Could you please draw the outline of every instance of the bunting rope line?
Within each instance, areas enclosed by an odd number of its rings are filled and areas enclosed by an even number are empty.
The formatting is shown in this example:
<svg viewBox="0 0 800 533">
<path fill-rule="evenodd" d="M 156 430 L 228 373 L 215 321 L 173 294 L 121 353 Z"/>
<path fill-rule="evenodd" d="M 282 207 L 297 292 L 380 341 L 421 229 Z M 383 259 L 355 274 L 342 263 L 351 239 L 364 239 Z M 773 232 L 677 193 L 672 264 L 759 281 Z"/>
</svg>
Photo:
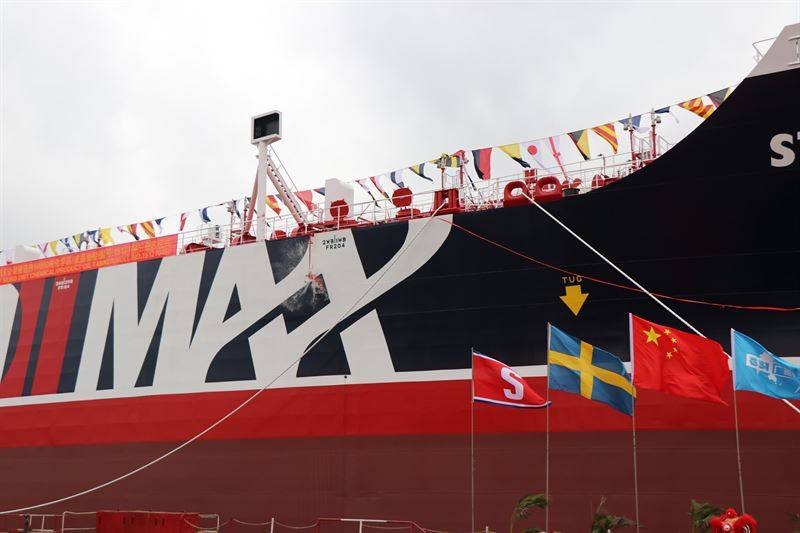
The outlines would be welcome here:
<svg viewBox="0 0 800 533">
<path fill-rule="evenodd" d="M 584 155 L 577 141 L 571 137 L 572 134 L 593 132 L 611 144 L 611 141 L 602 135 L 603 129 L 612 126 L 614 143 L 617 143 L 616 126 L 617 122 L 624 126 L 630 124 L 638 124 L 637 120 L 649 112 L 645 112 L 637 115 L 612 121 L 607 123 L 570 132 L 564 132 L 532 140 L 516 142 L 504 145 L 493 146 L 466 150 L 466 152 L 472 152 L 484 150 L 497 150 L 511 156 L 505 149 L 509 147 L 540 143 L 551 139 L 564 137 L 571 139 L 580 155 Z M 679 107 L 697 116 L 704 120 L 716 110 L 728 97 L 732 93 L 736 86 L 732 85 L 723 89 L 669 105 L 665 107 L 651 110 L 649 114 L 653 115 L 668 113 L 672 115 L 672 107 Z M 125 233 L 131 235 L 136 240 L 154 237 L 147 234 L 139 236 L 136 232 L 136 227 L 148 224 L 156 223 L 159 229 L 158 235 L 162 235 L 163 229 L 157 221 L 169 217 L 161 217 L 156 219 L 118 226 L 111 226 L 94 230 L 89 230 L 44 243 L 39 243 L 35 246 L 51 247 L 52 257 L 80 251 L 82 244 L 78 244 L 78 250 L 72 250 L 68 240 L 78 236 L 87 235 L 87 250 L 90 245 L 87 234 L 105 229 L 117 229 L 119 233 Z M 421 177 L 412 167 L 420 167 L 419 170 L 424 174 L 424 165 L 434 163 L 438 160 L 435 159 L 372 176 L 379 180 L 396 173 L 400 173 L 409 170 Z M 208 209 L 216 207 L 225 206 L 228 202 L 223 202 L 196 209 L 192 209 L 172 216 L 179 217 L 182 224 L 185 224 L 185 217 L 192 213 L 197 213 L 202 219 L 204 211 L 208 217 Z M 273 146 L 272 153 L 276 158 L 279 165 L 285 172 L 293 187 L 293 195 L 306 192 L 312 194 L 317 190 L 313 188 L 299 191 Z M 373 202 L 381 201 L 373 196 L 369 188 L 368 184 L 372 182 L 379 192 L 383 192 L 370 178 L 349 179 L 347 183 L 359 183 L 372 198 Z M 0 250 L 0 255 L 12 253 L 13 249 Z M 476 188 L 471 176 L 466 173 L 472 187 Z M 62 247 L 67 247 L 67 251 L 57 252 L 60 243 Z M 581 162 L 577 158 L 575 161 L 564 163 L 568 165 Z M 134 232 L 124 229 L 130 226 L 134 228 Z M 563 163 L 557 160 L 558 166 L 563 169 Z M 704 98 L 712 102 L 706 105 Z M 235 199 L 231 201 L 238 203 L 241 199 Z M 538 163 L 543 168 L 548 168 Z M 429 178 L 425 177 L 429 181 L 433 181 Z M 275 196 L 276 201 L 280 200 Z M 398 184 L 390 179 L 393 183 Z"/>
<path fill-rule="evenodd" d="M 532 204 L 571 235 L 605 262 L 637 287 L 649 297 L 696 334 L 704 338 L 707 338 L 704 334 L 685 319 L 665 303 L 655 294 L 649 291 L 643 286 L 591 245 L 579 235 L 570 228 L 541 205 L 528 197 Z M 800 414 L 800 408 L 786 399 L 782 399 L 783 402 L 798 414 Z M 730 359 L 730 354 L 726 354 Z"/>
<path fill-rule="evenodd" d="M 307 348 L 284 369 L 265 385 L 256 391 L 219 419 L 187 440 L 169 450 L 156 458 L 112 479 L 89 488 L 63 497 L 33 505 L 0 511 L 0 515 L 8 515 L 41 508 L 65 502 L 96 492 L 126 479 L 154 465 L 175 454 L 204 436 L 233 416 L 253 401 L 300 362 L 302 358 L 321 342 L 338 324 L 352 313 L 360 303 L 383 278 L 405 252 L 413 248 L 414 243 L 436 217 L 439 211 L 445 204 L 441 204 L 425 222 L 411 239 L 406 247 L 402 248 L 386 265 L 384 269 L 368 287 L 334 323 Z"/>
<path fill-rule="evenodd" d="M 519 251 L 479 234 L 452 221 L 438 219 L 445 222 L 471 236 L 526 260 L 544 267 L 566 274 L 583 278 L 601 284 L 630 291 L 656 296 L 660 298 L 686 303 L 710 306 L 720 308 L 757 311 L 796 312 L 800 311 L 800 307 L 756 306 L 750 306 L 734 304 L 725 304 L 717 302 L 674 296 L 648 291 L 632 280 L 634 287 L 578 273 L 529 256 Z M 621 270 L 617 269 L 626 277 L 630 280 Z M 534 201 L 534 205 L 540 206 Z"/>
</svg>

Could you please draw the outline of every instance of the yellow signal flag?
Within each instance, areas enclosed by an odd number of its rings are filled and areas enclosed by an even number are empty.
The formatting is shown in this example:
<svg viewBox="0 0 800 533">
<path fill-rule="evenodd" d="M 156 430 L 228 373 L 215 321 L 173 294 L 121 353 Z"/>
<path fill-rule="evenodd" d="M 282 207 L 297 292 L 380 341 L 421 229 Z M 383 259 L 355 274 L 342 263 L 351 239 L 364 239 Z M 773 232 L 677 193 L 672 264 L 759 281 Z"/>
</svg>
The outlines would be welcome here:
<svg viewBox="0 0 800 533">
<path fill-rule="evenodd" d="M 585 160 L 590 159 L 590 149 L 588 135 L 588 130 L 580 130 L 569 133 L 568 135 L 572 140 Z"/>
<path fill-rule="evenodd" d="M 708 118 L 716 109 L 714 105 L 706 105 L 701 97 L 685 101 L 679 104 L 679 107 L 683 108 L 699 116 L 704 119 Z"/>
<path fill-rule="evenodd" d="M 99 232 L 102 243 L 104 246 L 111 245 L 115 244 L 115 242 L 111 235 L 111 228 L 110 227 L 106 228 L 99 228 Z"/>
<path fill-rule="evenodd" d="M 530 168 L 530 164 L 523 159 L 521 152 L 521 148 L 519 143 L 515 143 L 498 147 L 503 152 L 524 168 Z"/>
<path fill-rule="evenodd" d="M 602 138 L 607 141 L 612 148 L 615 155 L 618 151 L 618 141 L 616 133 L 615 122 L 610 123 L 598 126 L 592 128 L 592 131 Z"/>
<path fill-rule="evenodd" d="M 275 196 L 273 195 L 265 195 L 265 203 L 278 215 L 280 215 L 281 209 Z"/>
<path fill-rule="evenodd" d="M 152 221 L 145 221 L 147 222 L 142 222 L 141 221 L 140 226 L 149 238 L 154 238 L 155 236 L 155 231 L 154 226 Z"/>
</svg>

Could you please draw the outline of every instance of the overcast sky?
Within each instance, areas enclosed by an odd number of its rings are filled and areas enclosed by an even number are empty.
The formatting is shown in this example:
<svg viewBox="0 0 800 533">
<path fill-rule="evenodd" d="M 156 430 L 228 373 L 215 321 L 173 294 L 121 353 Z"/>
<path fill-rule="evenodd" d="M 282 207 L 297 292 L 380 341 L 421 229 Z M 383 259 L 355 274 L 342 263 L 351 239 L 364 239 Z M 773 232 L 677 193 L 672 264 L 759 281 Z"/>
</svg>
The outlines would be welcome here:
<svg viewBox="0 0 800 533">
<path fill-rule="evenodd" d="M 228 2 L 0 2 L 0 161 L 0 249 L 51 240 L 92 228 L 129 223 L 173 214 L 249 194 L 256 163 L 248 138 L 249 116 L 272 109 L 283 110 L 284 139 L 276 146 L 299 188 L 323 186 L 326 177 L 359 178 L 418 163 L 446 151 L 498 145 L 586 127 L 710 92 L 739 82 L 753 66 L 751 42 L 776 35 L 784 25 L 799 21 L 800 2 L 572 3 L 317 3 L 287 4 Z"/>
</svg>

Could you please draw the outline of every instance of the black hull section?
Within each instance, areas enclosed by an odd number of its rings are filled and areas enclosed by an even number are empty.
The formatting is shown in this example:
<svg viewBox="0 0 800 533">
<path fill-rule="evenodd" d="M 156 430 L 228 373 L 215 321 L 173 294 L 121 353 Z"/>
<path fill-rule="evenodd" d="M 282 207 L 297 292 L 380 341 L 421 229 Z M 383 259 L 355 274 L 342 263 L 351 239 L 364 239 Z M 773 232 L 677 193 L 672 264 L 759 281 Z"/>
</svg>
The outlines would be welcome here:
<svg viewBox="0 0 800 533">
<path fill-rule="evenodd" d="M 783 169 L 770 167 L 770 139 L 777 133 L 800 129 L 800 106 L 793 95 L 800 94 L 800 70 L 747 79 L 714 114 L 689 137 L 650 166 L 626 179 L 585 195 L 569 197 L 546 206 L 549 211 L 650 291 L 676 297 L 747 306 L 796 307 L 800 301 L 800 221 L 795 204 L 800 196 L 800 162 Z M 512 365 L 545 363 L 545 325 L 548 321 L 627 360 L 628 349 L 627 314 L 632 313 L 666 325 L 688 329 L 646 295 L 583 280 L 582 290 L 591 294 L 576 317 L 558 297 L 564 294 L 564 273 L 529 262 L 455 228 L 443 247 L 422 269 L 376 303 L 392 354 L 402 354 L 393 361 L 398 370 L 465 367 L 471 345 L 489 354 L 501 354 Z M 454 216 L 455 223 L 484 237 L 562 269 L 633 287 L 630 283 L 535 207 L 528 206 Z M 730 309 L 664 300 L 669 306 L 707 336 L 729 346 L 730 328 L 743 331 L 785 356 L 799 356 L 800 322 L 798 314 Z M 388 226 L 357 230 L 375 241 L 389 240 L 404 228 Z"/>
</svg>

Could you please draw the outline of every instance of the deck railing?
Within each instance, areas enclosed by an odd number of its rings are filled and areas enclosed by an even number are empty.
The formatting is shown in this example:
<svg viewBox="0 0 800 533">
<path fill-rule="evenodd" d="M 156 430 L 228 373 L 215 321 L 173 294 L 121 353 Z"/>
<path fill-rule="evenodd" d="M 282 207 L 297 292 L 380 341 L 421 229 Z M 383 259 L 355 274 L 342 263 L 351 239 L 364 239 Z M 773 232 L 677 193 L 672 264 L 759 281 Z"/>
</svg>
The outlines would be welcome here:
<svg viewBox="0 0 800 533">
<path fill-rule="evenodd" d="M 451 172 L 438 179 L 440 186 L 458 191 L 459 211 L 468 212 L 502 207 L 505 188 L 511 182 L 523 180 L 531 181 L 547 176 L 555 176 L 565 189 L 564 196 L 585 194 L 618 180 L 623 179 L 652 162 L 649 149 L 643 152 L 625 153 L 533 171 L 529 170 L 485 180 L 476 180 L 466 176 L 461 178 Z M 411 194 L 411 205 L 403 208 L 396 207 L 390 198 L 378 197 L 349 206 L 347 216 L 336 218 L 325 215 L 323 205 L 305 212 L 307 226 L 300 229 L 291 215 L 273 216 L 266 219 L 269 239 L 279 239 L 299 234 L 303 235 L 352 227 L 374 225 L 429 216 L 436 208 L 436 191 L 425 191 Z M 178 253 L 187 253 L 215 248 L 222 248 L 255 240 L 255 220 L 250 223 L 240 220 L 231 224 L 223 225 L 208 224 L 196 229 L 180 233 L 178 239 Z M 671 147 L 661 139 L 658 152 L 662 153 Z"/>
</svg>

